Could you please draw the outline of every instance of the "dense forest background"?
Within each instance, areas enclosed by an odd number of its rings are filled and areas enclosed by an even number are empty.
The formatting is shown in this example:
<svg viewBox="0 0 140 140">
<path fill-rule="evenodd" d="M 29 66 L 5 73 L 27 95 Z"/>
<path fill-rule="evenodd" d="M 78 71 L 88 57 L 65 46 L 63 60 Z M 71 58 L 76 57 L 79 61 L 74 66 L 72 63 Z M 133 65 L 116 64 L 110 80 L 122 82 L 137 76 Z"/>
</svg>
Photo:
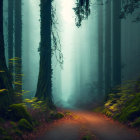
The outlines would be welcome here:
<svg viewBox="0 0 140 140">
<path fill-rule="evenodd" d="M 63 2 L 57 1 L 52 2 L 52 27 L 49 28 L 52 30 L 52 40 L 59 39 L 56 42 L 52 41 L 52 53 L 54 53 L 51 61 L 52 65 L 46 63 L 45 65 L 50 65 L 49 71 L 50 79 L 49 83 L 52 83 L 48 89 L 52 89 L 54 95 L 53 100 L 59 104 L 59 102 L 69 101 L 74 103 L 84 97 L 83 105 L 99 97 L 99 99 L 111 91 L 114 87 L 119 86 L 125 81 L 138 79 L 140 67 L 139 66 L 139 56 L 140 52 L 139 45 L 139 34 L 138 30 L 140 25 L 139 20 L 139 1 L 122 1 L 118 2 L 108 1 L 88 1 L 89 4 L 80 6 L 80 1 L 77 1 L 75 9 L 75 0 L 67 3 Z M 24 74 L 21 81 L 21 77 L 15 78 L 15 86 L 21 90 L 30 91 L 30 94 L 26 95 L 31 98 L 35 96 L 39 69 L 39 55 L 41 52 L 41 47 L 40 30 L 38 27 L 47 25 L 47 23 L 40 22 L 39 1 L 34 2 L 26 0 L 14 5 L 13 1 L 4 0 L 4 24 L 5 52 L 7 63 L 11 72 L 15 72 L 17 74 Z M 44 41 L 48 42 L 47 39 L 48 32 L 45 36 L 42 31 L 41 35 L 46 37 Z M 13 62 L 17 60 L 18 66 L 15 65 L 15 69 L 14 71 Z M 63 60 L 58 60 L 62 55 L 64 56 Z M 61 13 L 68 11 L 67 15 Z M 38 86 L 37 93 L 39 89 L 43 90 Z M 69 20 L 65 19 L 68 15 Z M 85 41 L 79 40 L 78 37 Z M 46 58 L 42 58 L 41 62 Z M 76 98 L 74 102 L 73 96 Z M 72 60 L 76 63 L 71 63 Z M 79 29 L 75 26 L 81 27 Z M 74 17 L 76 13 L 77 17 Z M 42 19 L 45 22 L 45 18 Z M 88 20 L 84 20 L 84 19 L 88 18 Z M 74 25 L 76 20 L 76 26 Z M 42 96 L 46 93 L 42 93 Z M 83 19 L 84 21 L 81 25 Z M 53 38 L 55 36 L 58 38 Z"/>
<path fill-rule="evenodd" d="M 0 5 L 0 118 L 19 122 L 18 126 L 21 130 L 24 129 L 21 125 L 27 121 L 30 126 L 29 131 L 32 131 L 37 119 L 35 114 L 32 109 L 36 109 L 36 114 L 43 110 L 42 118 L 46 115 L 46 119 L 63 117 L 63 114 L 57 112 L 57 107 L 90 109 L 99 106 L 96 110 L 122 122 L 130 122 L 134 125 L 140 125 L 140 119 L 138 118 L 140 114 L 140 55 L 140 0 L 71 0 L 67 1 L 61 0 L 1 0 Z M 0 131 L 4 131 L 2 127 Z"/>
</svg>

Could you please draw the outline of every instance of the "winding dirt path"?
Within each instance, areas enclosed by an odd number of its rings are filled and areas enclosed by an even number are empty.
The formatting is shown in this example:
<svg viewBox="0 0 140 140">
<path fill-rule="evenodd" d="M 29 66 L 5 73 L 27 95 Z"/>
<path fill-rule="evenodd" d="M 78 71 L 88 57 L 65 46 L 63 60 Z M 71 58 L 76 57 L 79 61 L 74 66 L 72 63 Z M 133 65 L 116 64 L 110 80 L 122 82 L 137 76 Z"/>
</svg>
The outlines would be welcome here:
<svg viewBox="0 0 140 140">
<path fill-rule="evenodd" d="M 112 120 L 108 118 L 101 114 L 93 113 L 85 111 L 72 111 L 72 113 L 68 113 L 68 115 L 64 118 L 60 120 L 54 122 L 45 134 L 41 137 L 37 138 L 37 140 L 79 140 L 84 136 L 89 134 L 92 139 L 93 140 L 140 140 L 140 135 L 134 130 L 127 127 L 123 125 L 118 122 Z"/>
</svg>

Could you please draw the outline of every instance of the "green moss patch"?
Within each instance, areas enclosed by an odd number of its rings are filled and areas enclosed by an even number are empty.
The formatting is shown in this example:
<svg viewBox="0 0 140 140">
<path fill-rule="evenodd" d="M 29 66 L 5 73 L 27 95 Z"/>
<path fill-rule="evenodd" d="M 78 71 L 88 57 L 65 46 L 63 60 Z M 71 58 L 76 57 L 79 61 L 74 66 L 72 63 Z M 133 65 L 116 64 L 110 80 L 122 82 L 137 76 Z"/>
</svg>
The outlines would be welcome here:
<svg viewBox="0 0 140 140">
<path fill-rule="evenodd" d="M 60 112 L 54 113 L 56 112 L 52 112 L 50 115 L 50 118 L 53 119 L 60 119 L 64 117 L 64 114 Z"/>
<path fill-rule="evenodd" d="M 26 108 L 21 104 L 12 104 L 11 106 L 10 104 L 9 111 L 9 115 L 10 119 L 14 121 L 18 121 L 22 118 L 23 118 L 29 121 L 30 123 L 32 120 L 30 114 L 28 113 Z"/>
<path fill-rule="evenodd" d="M 25 131 L 29 132 L 33 131 L 33 126 L 29 123 L 31 122 L 29 122 L 25 119 L 21 119 L 18 123 L 18 127 L 21 131 Z"/>
</svg>

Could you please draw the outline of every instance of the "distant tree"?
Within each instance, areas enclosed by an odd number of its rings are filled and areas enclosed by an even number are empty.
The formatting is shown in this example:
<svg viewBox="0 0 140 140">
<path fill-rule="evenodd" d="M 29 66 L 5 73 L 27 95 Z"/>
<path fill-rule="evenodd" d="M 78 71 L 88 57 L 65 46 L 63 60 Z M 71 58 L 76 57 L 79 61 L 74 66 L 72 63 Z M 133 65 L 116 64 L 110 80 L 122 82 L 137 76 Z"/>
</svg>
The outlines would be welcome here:
<svg viewBox="0 0 140 140">
<path fill-rule="evenodd" d="M 36 95 L 35 95 L 38 99 L 42 100 L 47 101 L 48 105 L 51 107 L 53 106 L 52 97 L 52 74 L 51 59 L 52 55 L 51 42 L 52 18 L 51 12 L 52 2 L 51 0 L 41 0 L 40 6 L 40 10 L 41 26 L 41 40 L 39 49 L 40 53 L 40 63 L 39 74 L 37 88 Z"/>
<path fill-rule="evenodd" d="M 3 0 L 0 0 L 0 116 L 5 115 L 5 110 L 7 110 L 8 106 L 14 102 L 14 93 L 11 80 L 11 77 L 9 73 L 8 69 L 6 65 L 5 54 L 4 43 L 3 26 Z"/>
<path fill-rule="evenodd" d="M 113 19 L 112 17 L 113 23 L 112 21 L 113 25 L 113 87 L 121 85 L 121 19 L 119 18 L 121 10 L 121 0 L 114 0 L 112 1 L 113 3 Z"/>
<path fill-rule="evenodd" d="M 22 0 L 15 0 L 15 10 L 14 8 L 15 12 L 15 91 L 18 93 L 22 93 Z"/>
<path fill-rule="evenodd" d="M 98 6 L 98 95 L 99 93 L 102 97 L 103 93 L 103 87 L 104 89 L 103 85 L 104 81 L 103 83 L 104 80 L 103 69 L 103 55 L 104 57 L 103 52 L 103 32 L 104 34 L 103 27 L 103 6 L 101 5 L 102 6 Z M 102 3 L 102 0 L 101 1 Z"/>
<path fill-rule="evenodd" d="M 109 1 L 104 5 L 105 7 L 105 92 L 106 96 L 110 91 L 111 87 L 111 1 Z"/>
<path fill-rule="evenodd" d="M 9 66 L 9 70 L 11 75 L 13 72 L 14 67 L 13 66 L 13 62 L 9 59 L 12 59 L 14 57 L 13 54 L 13 40 L 14 34 L 13 25 L 14 21 L 13 21 L 14 7 L 14 0 L 8 0 L 8 52 Z"/>
</svg>

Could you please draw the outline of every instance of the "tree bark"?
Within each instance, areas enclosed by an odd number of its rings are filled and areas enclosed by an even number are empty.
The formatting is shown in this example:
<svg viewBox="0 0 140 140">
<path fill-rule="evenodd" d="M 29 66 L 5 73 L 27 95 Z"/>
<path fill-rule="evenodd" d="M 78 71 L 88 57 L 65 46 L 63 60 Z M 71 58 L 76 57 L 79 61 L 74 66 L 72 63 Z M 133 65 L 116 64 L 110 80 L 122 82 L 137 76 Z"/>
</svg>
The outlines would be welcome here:
<svg viewBox="0 0 140 140">
<path fill-rule="evenodd" d="M 51 20 L 52 22 L 51 13 L 51 0 L 41 0 L 40 8 L 41 8 L 40 12 L 41 22 L 41 35 L 40 52 L 40 65 L 38 81 L 37 89 L 36 94 L 35 96 L 39 98 L 38 99 L 42 100 L 46 100 L 49 106 L 51 107 L 52 105 L 52 75 L 51 58 L 52 54 L 51 47 Z"/>
<path fill-rule="evenodd" d="M 9 105 L 13 103 L 14 101 L 14 93 L 11 80 L 11 77 L 9 73 L 8 69 L 6 65 L 5 54 L 4 43 L 3 26 L 3 0 L 1 0 L 0 3 L 0 116 L 4 116 L 5 115 L 5 111 L 8 109 Z"/>
<path fill-rule="evenodd" d="M 121 19 L 119 18 L 121 9 L 121 0 L 113 0 L 113 87 L 115 87 L 121 85 Z"/>
<path fill-rule="evenodd" d="M 103 78 L 104 80 L 103 76 L 104 78 L 103 73 L 103 7 L 102 5 L 98 7 L 98 93 L 102 98 L 103 92 L 103 87 L 104 89 L 103 84 Z"/>
<path fill-rule="evenodd" d="M 111 1 L 108 1 L 108 3 L 106 3 L 105 8 L 105 91 L 106 97 L 109 92 L 110 92 L 111 86 Z"/>
</svg>

